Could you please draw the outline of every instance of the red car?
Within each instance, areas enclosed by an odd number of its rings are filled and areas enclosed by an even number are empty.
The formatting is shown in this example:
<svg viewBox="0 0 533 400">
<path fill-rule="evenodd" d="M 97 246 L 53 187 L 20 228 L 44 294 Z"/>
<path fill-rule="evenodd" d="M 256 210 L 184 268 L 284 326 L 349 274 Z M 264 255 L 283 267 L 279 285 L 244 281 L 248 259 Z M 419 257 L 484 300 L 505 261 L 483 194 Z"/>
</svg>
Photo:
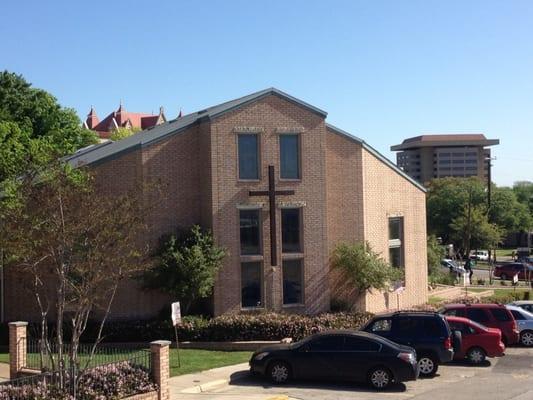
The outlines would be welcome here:
<svg viewBox="0 0 533 400">
<path fill-rule="evenodd" d="M 516 322 L 510 311 L 502 305 L 496 304 L 450 304 L 445 306 L 440 312 L 448 316 L 464 317 L 488 327 L 497 328 L 501 331 L 503 343 L 507 346 L 518 343 L 520 338 L 518 327 Z"/>
<path fill-rule="evenodd" d="M 512 280 L 515 275 L 518 274 L 518 280 L 528 280 L 533 281 L 533 266 L 526 263 L 513 262 L 515 263 L 511 263 L 496 265 L 493 271 L 494 277 L 499 278 L 502 280 Z"/>
<path fill-rule="evenodd" d="M 496 328 L 489 328 L 466 318 L 450 316 L 445 316 L 448 322 L 452 331 L 460 331 L 462 336 L 461 346 L 460 350 L 454 354 L 454 360 L 460 360 L 467 359 L 473 364 L 479 364 L 483 362 L 486 357 L 500 357 L 504 355 L 505 347 L 502 341 L 501 331 Z"/>
</svg>

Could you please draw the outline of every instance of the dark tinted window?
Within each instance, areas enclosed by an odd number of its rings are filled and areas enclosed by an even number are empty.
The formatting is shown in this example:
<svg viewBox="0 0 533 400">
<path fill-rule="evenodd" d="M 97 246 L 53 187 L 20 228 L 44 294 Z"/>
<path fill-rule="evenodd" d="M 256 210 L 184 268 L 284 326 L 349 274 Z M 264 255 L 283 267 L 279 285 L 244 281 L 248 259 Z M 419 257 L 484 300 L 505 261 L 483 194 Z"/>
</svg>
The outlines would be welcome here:
<svg viewBox="0 0 533 400">
<path fill-rule="evenodd" d="M 424 321 L 424 331 L 427 336 L 440 336 L 444 334 L 443 329 L 443 325 L 441 320 L 436 318 L 425 318 Z"/>
<path fill-rule="evenodd" d="M 318 352 L 325 351 L 342 351 L 343 345 L 343 337 L 338 335 L 333 336 L 322 336 L 310 342 L 309 346 L 309 350 Z"/>
<path fill-rule="evenodd" d="M 302 290 L 303 284 L 302 261 L 300 258 L 295 260 L 284 260 L 282 264 L 283 284 L 283 304 L 302 304 L 303 302 Z"/>
<path fill-rule="evenodd" d="M 423 331 L 424 327 L 423 320 L 422 318 L 410 317 L 412 318 L 398 318 L 396 321 L 396 331 L 399 336 L 408 337 L 420 336 Z"/>
<path fill-rule="evenodd" d="M 371 325 L 370 330 L 372 332 L 390 332 L 392 327 L 392 323 L 391 319 L 381 319 L 376 321 Z"/>
<path fill-rule="evenodd" d="M 295 208 L 291 209 L 281 209 L 282 225 L 282 252 L 287 253 L 301 252 L 300 239 L 300 208 Z"/>
<path fill-rule="evenodd" d="M 239 179 L 259 179 L 259 170 L 258 166 L 259 162 L 258 151 L 258 136 L 255 134 L 238 134 L 238 147 L 239 169 Z"/>
<path fill-rule="evenodd" d="M 241 263 L 241 303 L 242 307 L 262 307 L 262 270 L 260 262 L 248 262 L 246 263 Z"/>
<path fill-rule="evenodd" d="M 524 316 L 519 312 L 514 310 L 511 310 L 511 312 L 512 314 L 516 321 L 517 320 L 525 320 Z"/>
<path fill-rule="evenodd" d="M 374 342 L 365 339 L 348 336 L 345 339 L 344 347 L 344 351 L 367 352 L 374 352 L 379 351 L 380 345 Z"/>
<path fill-rule="evenodd" d="M 464 312 L 463 309 L 447 309 L 443 311 L 443 314 L 451 316 L 464 316 Z"/>
<path fill-rule="evenodd" d="M 280 177 L 283 179 L 300 179 L 299 162 L 299 135 L 295 134 L 284 134 L 280 136 Z"/>
<path fill-rule="evenodd" d="M 261 254 L 260 241 L 260 210 L 240 210 L 240 232 L 241 254 L 247 255 Z"/>
<path fill-rule="evenodd" d="M 509 313 L 507 309 L 499 308 L 494 308 L 490 310 L 495 319 L 502 322 L 513 320 Z"/>
<path fill-rule="evenodd" d="M 472 319 L 470 320 L 476 321 L 482 323 L 489 321 L 489 317 L 488 316 L 483 309 L 472 308 L 468 308 L 466 312 L 467 318 Z"/>
</svg>

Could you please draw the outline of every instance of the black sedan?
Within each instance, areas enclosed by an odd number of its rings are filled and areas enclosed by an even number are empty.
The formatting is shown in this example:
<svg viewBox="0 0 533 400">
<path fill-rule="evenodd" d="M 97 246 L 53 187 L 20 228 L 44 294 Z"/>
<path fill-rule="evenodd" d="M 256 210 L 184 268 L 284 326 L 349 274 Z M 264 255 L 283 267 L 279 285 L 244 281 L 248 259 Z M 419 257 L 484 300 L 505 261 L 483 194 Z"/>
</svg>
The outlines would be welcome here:
<svg viewBox="0 0 533 400">
<path fill-rule="evenodd" d="M 251 356 L 250 365 L 252 374 L 266 376 L 275 383 L 280 384 L 285 383 L 292 378 L 299 379 L 318 379 L 367 382 L 376 389 L 383 389 L 387 387 L 393 382 L 416 380 L 418 376 L 415 350 L 410 347 L 399 345 L 382 337 L 369 333 L 357 331 L 329 331 L 316 334 L 296 343 L 271 345 L 258 350 Z"/>
</svg>

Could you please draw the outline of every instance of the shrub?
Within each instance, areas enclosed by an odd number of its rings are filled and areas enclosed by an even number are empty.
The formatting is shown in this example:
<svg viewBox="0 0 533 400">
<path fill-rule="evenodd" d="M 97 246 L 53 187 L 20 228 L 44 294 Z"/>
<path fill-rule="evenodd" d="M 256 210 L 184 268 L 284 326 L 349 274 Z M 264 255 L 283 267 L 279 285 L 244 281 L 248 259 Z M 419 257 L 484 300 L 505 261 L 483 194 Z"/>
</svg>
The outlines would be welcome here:
<svg viewBox="0 0 533 400">
<path fill-rule="evenodd" d="M 485 280 L 480 278 L 478 278 L 477 281 L 477 285 L 480 285 L 481 286 L 485 285 Z"/>
</svg>

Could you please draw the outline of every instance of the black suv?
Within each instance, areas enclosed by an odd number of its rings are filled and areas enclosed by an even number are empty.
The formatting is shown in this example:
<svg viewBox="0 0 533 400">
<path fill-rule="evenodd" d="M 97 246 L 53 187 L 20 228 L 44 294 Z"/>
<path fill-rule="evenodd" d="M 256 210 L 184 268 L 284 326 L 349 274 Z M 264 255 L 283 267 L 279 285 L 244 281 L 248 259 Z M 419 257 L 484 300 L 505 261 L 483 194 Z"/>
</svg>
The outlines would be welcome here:
<svg viewBox="0 0 533 400">
<path fill-rule="evenodd" d="M 437 371 L 439 364 L 449 362 L 453 359 L 454 349 L 460 350 L 460 338 L 453 334 L 447 322 L 443 316 L 434 312 L 414 312 L 404 311 L 377 315 L 364 326 L 362 330 L 382 336 L 394 342 L 412 347 L 416 350 L 420 375 L 428 377 L 434 375 Z"/>
</svg>

